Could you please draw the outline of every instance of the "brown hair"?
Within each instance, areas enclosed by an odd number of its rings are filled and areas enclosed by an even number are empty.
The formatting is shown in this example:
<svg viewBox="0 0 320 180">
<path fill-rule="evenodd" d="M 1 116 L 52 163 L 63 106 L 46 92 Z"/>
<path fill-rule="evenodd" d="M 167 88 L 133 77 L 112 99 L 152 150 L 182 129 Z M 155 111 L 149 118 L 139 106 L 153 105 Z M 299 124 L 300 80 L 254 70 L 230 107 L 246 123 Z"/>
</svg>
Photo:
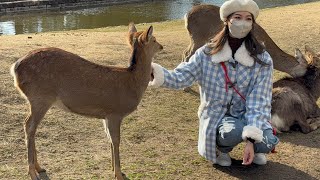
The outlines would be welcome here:
<svg viewBox="0 0 320 180">
<path fill-rule="evenodd" d="M 257 56 L 259 54 L 263 53 L 265 50 L 265 46 L 257 40 L 253 34 L 255 21 L 253 17 L 253 25 L 252 29 L 244 39 L 246 49 L 249 51 L 251 57 L 253 57 L 254 61 L 262 65 L 269 65 L 264 62 L 260 60 Z M 210 41 L 208 45 L 209 48 L 211 49 L 209 53 L 207 54 L 213 55 L 217 53 L 221 50 L 222 50 L 229 37 L 229 29 L 227 24 L 225 24 L 221 31 L 216 34 Z M 227 17 L 228 21 L 232 14 L 230 15 Z"/>
</svg>

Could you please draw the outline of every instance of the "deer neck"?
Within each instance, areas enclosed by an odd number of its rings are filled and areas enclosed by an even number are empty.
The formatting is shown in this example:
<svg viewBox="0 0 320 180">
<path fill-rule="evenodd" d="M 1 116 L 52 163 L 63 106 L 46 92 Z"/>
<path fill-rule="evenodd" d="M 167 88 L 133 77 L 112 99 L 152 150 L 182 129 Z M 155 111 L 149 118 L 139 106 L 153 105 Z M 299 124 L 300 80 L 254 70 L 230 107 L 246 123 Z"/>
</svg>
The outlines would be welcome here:
<svg viewBox="0 0 320 180">
<path fill-rule="evenodd" d="M 133 51 L 133 52 L 131 60 L 131 64 L 129 68 L 129 72 L 130 70 L 133 74 L 133 81 L 135 81 L 135 85 L 136 85 L 138 89 L 143 88 L 144 90 L 147 86 L 150 80 L 151 74 L 151 64 L 153 56 L 153 55 L 148 54 L 144 49 L 137 49 Z"/>
<path fill-rule="evenodd" d="M 276 69 L 280 71 L 285 72 L 289 74 L 294 77 L 300 76 L 304 75 L 305 71 L 305 68 L 301 66 L 299 66 L 299 64 L 294 57 L 286 53 L 280 49 L 277 45 L 273 43 L 273 45 L 269 46 L 268 51 L 272 58 L 274 63 L 274 67 L 278 67 Z"/>
<path fill-rule="evenodd" d="M 320 97 L 320 77 L 317 76 L 316 79 L 315 83 L 312 89 L 311 88 L 311 93 L 312 93 L 316 100 Z"/>
<path fill-rule="evenodd" d="M 254 33 L 258 40 L 264 42 L 266 48 L 268 52 L 271 56 L 272 57 L 275 69 L 285 72 L 289 74 L 294 77 L 300 77 L 304 75 L 306 70 L 306 68 L 302 65 L 301 65 L 296 61 L 295 57 L 282 51 L 271 38 L 264 29 L 257 24 L 255 24 L 255 31 Z"/>
<path fill-rule="evenodd" d="M 300 78 L 304 80 L 302 81 L 304 85 L 310 93 L 310 95 L 314 97 L 317 100 L 320 96 L 320 82 L 319 73 L 317 68 L 313 66 L 309 66 L 305 74 L 305 75 Z"/>
</svg>

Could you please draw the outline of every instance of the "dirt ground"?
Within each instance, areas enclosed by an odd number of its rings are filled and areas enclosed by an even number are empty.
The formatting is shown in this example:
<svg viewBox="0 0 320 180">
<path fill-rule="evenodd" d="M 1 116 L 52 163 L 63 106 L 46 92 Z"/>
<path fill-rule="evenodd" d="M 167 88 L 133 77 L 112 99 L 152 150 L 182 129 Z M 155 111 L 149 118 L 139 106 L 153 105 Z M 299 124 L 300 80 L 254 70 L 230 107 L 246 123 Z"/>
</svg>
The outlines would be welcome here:
<svg viewBox="0 0 320 180">
<path fill-rule="evenodd" d="M 299 132 L 290 132 L 279 135 L 281 142 L 277 147 L 277 153 L 268 155 L 268 164 L 264 166 L 258 166 L 254 165 L 246 167 L 241 165 L 243 145 L 237 146 L 231 154 L 234 159 L 232 167 L 224 168 L 214 166 L 200 156 L 197 151 L 198 122 L 197 113 L 199 101 L 197 96 L 181 91 L 148 88 L 137 110 L 125 119 L 122 126 L 120 152 L 122 169 L 129 179 L 248 179 L 320 179 L 320 129 L 305 135 Z M 84 30 L 20 35 L 12 36 L 0 36 L 0 168 L 0 179 L 28 179 L 26 149 L 24 140 L 23 123 L 28 110 L 27 105 L 13 86 L 13 80 L 9 73 L 10 65 L 30 50 L 42 47 L 58 47 L 72 52 L 97 63 L 106 65 L 127 66 L 131 51 L 126 43 L 126 27 L 121 26 L 89 30 Z M 41 174 L 43 179 L 113 179 L 109 145 L 105 135 L 101 120 L 89 118 L 65 112 L 53 107 L 46 115 L 38 129 L 36 140 L 39 162 L 48 172 Z M 259 16 L 258 21 L 275 41 L 286 53 L 293 54 L 295 47 L 303 49 L 305 44 L 320 52 L 320 2 L 311 3 L 263 10 Z M 156 56 L 154 61 L 170 69 L 175 67 L 181 60 L 183 50 L 187 47 L 189 40 L 182 20 L 168 22 L 154 23 L 154 34 L 159 42 L 163 44 L 165 49 Z M 151 24 L 138 24 L 138 30 L 145 30 Z M 278 79 L 285 74 L 276 71 L 274 80 Z"/>
</svg>

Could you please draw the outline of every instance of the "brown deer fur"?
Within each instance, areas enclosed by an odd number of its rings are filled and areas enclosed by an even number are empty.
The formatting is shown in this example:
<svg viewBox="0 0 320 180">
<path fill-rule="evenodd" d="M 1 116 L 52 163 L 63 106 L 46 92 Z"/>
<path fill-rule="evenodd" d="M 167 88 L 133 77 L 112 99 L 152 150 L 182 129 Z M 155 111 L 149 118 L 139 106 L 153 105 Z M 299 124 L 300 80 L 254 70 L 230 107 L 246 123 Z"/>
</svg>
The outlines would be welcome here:
<svg viewBox="0 0 320 180">
<path fill-rule="evenodd" d="M 38 125 L 50 107 L 54 104 L 56 104 L 72 112 L 86 116 L 105 119 L 104 123 L 106 131 L 111 143 L 112 161 L 112 165 L 115 175 L 118 180 L 124 179 L 120 167 L 119 147 L 120 141 L 120 126 L 123 118 L 135 110 L 141 99 L 148 85 L 150 78 L 152 57 L 163 48 L 152 35 L 153 30 L 152 26 L 147 30 L 143 32 L 138 32 L 133 24 L 130 24 L 128 37 L 132 50 L 131 64 L 129 68 L 112 67 L 99 65 L 86 60 L 76 55 L 57 48 L 45 48 L 32 51 L 28 54 L 20 59 L 12 66 L 11 71 L 14 77 L 16 87 L 27 100 L 29 102 L 30 112 L 25 121 L 25 130 L 28 155 L 29 173 L 32 179 L 39 180 L 39 172 L 44 171 L 39 165 L 37 158 L 35 144 L 35 134 Z"/>
<path fill-rule="evenodd" d="M 296 124 L 300 125 L 302 133 L 308 133 L 320 127 L 320 110 L 316 103 L 316 102 L 320 95 L 320 52 L 317 56 L 309 47 L 306 47 L 306 59 L 297 48 L 296 50 L 296 57 L 299 63 L 308 65 L 307 70 L 305 75 L 301 77 L 291 78 L 285 78 L 278 81 L 274 83 L 273 95 L 272 102 L 272 117 L 271 124 L 275 127 L 278 132 L 289 131 L 292 126 Z"/>
<path fill-rule="evenodd" d="M 218 32 L 222 29 L 223 25 L 222 21 L 220 20 L 219 7 L 212 5 L 197 5 L 192 8 L 185 16 L 185 24 L 190 36 L 190 43 L 184 52 L 183 57 L 183 61 L 188 61 L 191 56 L 195 53 L 195 51 L 206 43 Z M 305 75 L 306 67 L 296 62 L 294 57 L 282 51 L 274 42 L 262 27 L 255 23 L 254 28 L 254 34 L 257 39 L 265 44 L 267 50 L 270 54 L 273 59 L 274 68 L 281 71 L 286 72 L 294 77 Z"/>
</svg>

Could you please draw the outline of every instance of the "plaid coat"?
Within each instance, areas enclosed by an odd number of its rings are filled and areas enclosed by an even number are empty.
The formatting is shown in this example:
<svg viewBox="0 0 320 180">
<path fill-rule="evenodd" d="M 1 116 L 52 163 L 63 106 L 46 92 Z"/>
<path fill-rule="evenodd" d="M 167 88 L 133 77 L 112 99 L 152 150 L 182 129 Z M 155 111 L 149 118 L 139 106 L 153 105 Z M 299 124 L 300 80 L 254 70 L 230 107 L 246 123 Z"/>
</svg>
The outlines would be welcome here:
<svg viewBox="0 0 320 180">
<path fill-rule="evenodd" d="M 237 50 L 233 59 L 231 49 L 227 41 L 221 51 L 214 55 L 207 55 L 208 49 L 207 44 L 196 51 L 194 55 L 190 58 L 189 62 L 184 62 L 179 65 L 173 71 L 169 71 L 158 64 L 152 63 L 153 68 L 154 80 L 149 84 L 150 86 L 163 87 L 175 89 L 179 89 L 191 86 L 194 82 L 198 82 L 199 86 L 201 103 L 198 110 L 199 124 L 198 150 L 201 155 L 214 163 L 216 162 L 216 145 L 217 123 L 226 115 L 228 104 L 232 102 L 229 111 L 232 116 L 245 120 L 247 124 L 243 130 L 242 137 L 244 140 L 249 137 L 256 140 L 256 142 L 262 142 L 262 133 L 264 129 L 272 128 L 268 122 L 271 117 L 272 78 L 273 74 L 273 66 L 271 57 L 266 51 L 258 56 L 259 59 L 268 64 L 266 67 L 254 62 L 253 58 L 249 54 L 244 44 Z M 231 87 L 226 92 L 226 86 L 225 73 L 220 62 L 225 62 L 230 80 L 235 84 L 235 88 L 246 98 L 245 102 Z M 239 63 L 235 66 L 232 66 L 236 60 Z"/>
</svg>

